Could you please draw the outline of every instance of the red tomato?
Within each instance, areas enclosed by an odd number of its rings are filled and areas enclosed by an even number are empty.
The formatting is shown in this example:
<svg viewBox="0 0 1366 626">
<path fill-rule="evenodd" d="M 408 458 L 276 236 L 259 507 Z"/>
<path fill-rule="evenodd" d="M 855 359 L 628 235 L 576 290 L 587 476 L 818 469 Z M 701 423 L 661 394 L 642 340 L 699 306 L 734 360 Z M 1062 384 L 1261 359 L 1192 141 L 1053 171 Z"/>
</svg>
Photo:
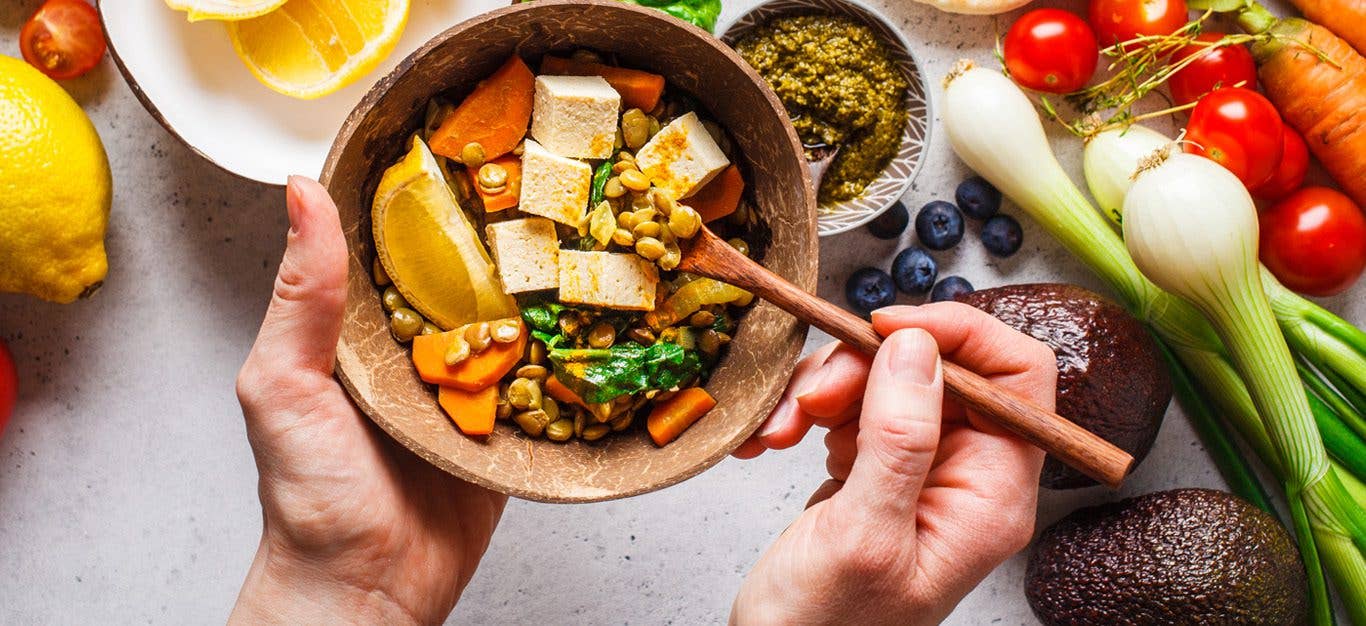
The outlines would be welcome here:
<svg viewBox="0 0 1366 626">
<path fill-rule="evenodd" d="M 1169 84 L 1172 96 L 1176 104 L 1181 105 L 1197 101 L 1202 96 L 1220 87 L 1231 87 L 1240 84 L 1249 89 L 1255 89 L 1257 82 L 1256 67 L 1252 56 L 1246 46 L 1239 44 L 1229 45 L 1213 48 L 1193 44 L 1182 48 L 1174 54 L 1173 63 L 1181 61 L 1202 51 L 1207 51 L 1172 75 Z M 1224 37 L 1222 33 L 1209 32 L 1200 34 L 1196 40 L 1204 42 L 1214 42 Z"/>
<path fill-rule="evenodd" d="M 51 78 L 66 79 L 78 77 L 92 69 L 104 55 L 106 44 L 100 17 L 96 9 L 84 0 L 47 0 L 24 25 L 20 34 L 21 51 L 25 60 Z"/>
<path fill-rule="evenodd" d="M 1306 143 L 1297 131 L 1285 124 L 1283 131 L 1283 145 L 1281 158 L 1271 177 L 1251 190 L 1254 196 L 1268 201 L 1278 201 L 1301 187 L 1308 171 L 1309 156 Z"/>
<path fill-rule="evenodd" d="M 1185 0 L 1090 0 L 1088 11 L 1089 22 L 1101 45 L 1109 46 L 1141 36 L 1166 35 L 1173 33 L 1187 24 L 1188 8 Z"/>
<path fill-rule="evenodd" d="M 0 340 L 0 434 L 3 434 L 4 429 L 11 415 L 17 399 L 17 372 L 11 356 L 4 342 Z"/>
<path fill-rule="evenodd" d="M 1214 160 L 1233 172 L 1249 189 L 1268 180 L 1280 161 L 1282 148 L 1283 123 L 1275 107 L 1263 96 L 1247 88 L 1220 88 L 1202 97 L 1192 111 L 1187 127 L 1185 150 Z"/>
<path fill-rule="evenodd" d="M 1293 290 L 1313 296 L 1328 296 L 1342 292 L 1353 284 L 1366 268 L 1366 215 L 1346 195 L 1331 189 L 1320 187 L 1304 187 L 1260 215 L 1260 255 L 1263 262 L 1280 281 Z"/>
<path fill-rule="evenodd" d="M 1026 88 L 1052 93 L 1068 93 L 1084 87 L 1096 69 L 1099 51 L 1095 36 L 1086 22 L 1074 14 L 1060 9 L 1038 9 L 1027 12 L 1014 22 L 1005 36 L 1003 45 L 1006 68 L 1015 81 Z"/>
</svg>

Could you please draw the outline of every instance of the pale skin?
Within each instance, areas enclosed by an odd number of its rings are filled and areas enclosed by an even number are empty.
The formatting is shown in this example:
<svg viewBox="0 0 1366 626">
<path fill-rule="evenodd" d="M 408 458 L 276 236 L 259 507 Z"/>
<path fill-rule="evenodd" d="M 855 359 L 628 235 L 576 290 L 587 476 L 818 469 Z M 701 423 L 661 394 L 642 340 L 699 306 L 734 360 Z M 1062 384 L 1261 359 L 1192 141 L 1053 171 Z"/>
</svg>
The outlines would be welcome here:
<svg viewBox="0 0 1366 626">
<path fill-rule="evenodd" d="M 1053 406 L 1055 375 L 1052 353 L 1046 347 L 963 305 L 888 308 L 874 316 L 875 327 L 889 339 L 874 360 L 831 344 L 801 362 L 784 397 L 763 428 L 735 454 L 743 458 L 793 446 L 814 426 L 826 427 L 830 479 L 816 490 L 807 509 L 771 546 L 744 581 L 732 608 L 731 623 L 937 623 L 994 567 L 1024 546 L 1031 534 L 1042 453 L 943 400 L 940 353 L 1049 409 Z M 440 623 L 447 618 L 476 569 L 502 513 L 507 498 L 453 477 L 407 452 L 369 424 L 331 374 L 345 301 L 346 249 L 334 204 L 316 182 L 295 176 L 287 193 L 291 230 L 270 306 L 258 337 L 238 378 L 238 393 L 259 472 L 263 536 L 231 617 L 233 623 Z"/>
</svg>

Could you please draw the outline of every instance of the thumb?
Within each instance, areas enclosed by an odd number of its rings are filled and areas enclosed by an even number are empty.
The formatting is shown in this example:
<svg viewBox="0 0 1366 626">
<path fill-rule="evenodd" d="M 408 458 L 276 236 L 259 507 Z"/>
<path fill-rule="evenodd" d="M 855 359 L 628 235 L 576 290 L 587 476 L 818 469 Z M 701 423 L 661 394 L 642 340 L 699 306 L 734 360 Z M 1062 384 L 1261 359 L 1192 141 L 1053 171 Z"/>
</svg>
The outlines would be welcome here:
<svg viewBox="0 0 1366 626">
<path fill-rule="evenodd" d="M 943 391 L 942 365 L 936 341 L 929 333 L 919 329 L 904 329 L 895 332 L 885 340 L 875 358 L 870 372 L 859 424 L 856 457 L 845 486 L 836 496 L 846 499 L 841 508 L 856 510 L 862 519 L 901 520 L 913 524 L 920 491 L 931 468 L 939 442 Z"/>
<path fill-rule="evenodd" d="M 288 183 L 286 197 L 290 227 L 286 250 L 279 268 L 271 301 L 251 356 L 281 371 L 307 370 L 331 374 L 346 301 L 347 249 L 336 206 L 322 186 L 313 180 L 299 176 L 291 176 Z"/>
</svg>

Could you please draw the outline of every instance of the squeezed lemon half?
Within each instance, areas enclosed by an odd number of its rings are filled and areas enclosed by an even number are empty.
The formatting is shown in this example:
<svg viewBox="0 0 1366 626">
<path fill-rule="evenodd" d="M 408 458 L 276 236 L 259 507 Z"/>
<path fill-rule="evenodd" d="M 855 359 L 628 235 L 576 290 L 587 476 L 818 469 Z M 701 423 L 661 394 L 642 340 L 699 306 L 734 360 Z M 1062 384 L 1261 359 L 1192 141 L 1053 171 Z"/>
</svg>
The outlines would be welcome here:
<svg viewBox="0 0 1366 626">
<path fill-rule="evenodd" d="M 368 73 L 394 49 L 405 27 L 409 12 L 410 0 L 289 0 L 275 9 L 255 17 L 228 22 L 227 27 L 236 52 L 256 78 L 273 90 L 285 95 L 303 99 L 314 99 L 337 91 Z"/>
<path fill-rule="evenodd" d="M 218 20 L 229 21 L 247 19 L 265 14 L 282 6 L 288 0 L 166 0 L 167 5 L 172 9 L 186 12 L 188 20 L 192 22 L 208 20 Z"/>
<path fill-rule="evenodd" d="M 408 154 L 383 174 L 375 195 L 372 210 L 373 235 L 381 264 L 405 299 L 429 320 L 444 330 L 474 322 L 519 316 L 519 310 L 514 299 L 504 292 L 495 267 L 471 223 L 448 186 L 434 156 L 420 138 L 414 137 Z"/>
</svg>

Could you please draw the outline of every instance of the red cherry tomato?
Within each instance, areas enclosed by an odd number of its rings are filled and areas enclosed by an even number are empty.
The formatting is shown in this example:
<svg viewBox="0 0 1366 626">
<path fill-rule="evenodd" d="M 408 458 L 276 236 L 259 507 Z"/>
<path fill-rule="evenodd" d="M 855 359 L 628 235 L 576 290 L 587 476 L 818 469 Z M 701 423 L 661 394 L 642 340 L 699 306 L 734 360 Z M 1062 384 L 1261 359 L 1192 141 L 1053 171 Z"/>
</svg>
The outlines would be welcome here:
<svg viewBox="0 0 1366 626">
<path fill-rule="evenodd" d="M 1251 190 L 1254 196 L 1269 201 L 1278 201 L 1301 187 L 1308 171 L 1309 156 L 1307 146 L 1300 134 L 1287 124 L 1283 130 L 1283 145 L 1281 158 L 1271 177 Z"/>
<path fill-rule="evenodd" d="M 1328 296 L 1342 292 L 1353 284 L 1366 268 L 1366 216 L 1345 194 L 1323 187 L 1304 187 L 1260 215 L 1260 255 L 1263 262 L 1280 281 L 1293 290 L 1313 296 Z"/>
<path fill-rule="evenodd" d="M 1185 26 L 1188 20 L 1188 8 L 1185 0 L 1089 0 L 1088 20 L 1101 46 L 1109 46 L 1141 36 L 1168 35 Z"/>
<path fill-rule="evenodd" d="M 100 17 L 96 9 L 84 0 L 47 0 L 24 25 L 20 34 L 21 51 L 25 60 L 51 78 L 66 79 L 78 77 L 92 69 L 104 55 L 106 44 Z"/>
<path fill-rule="evenodd" d="M 1030 89 L 1052 93 L 1068 93 L 1084 87 L 1096 69 L 1099 51 L 1095 36 L 1086 22 L 1076 15 L 1060 9 L 1038 9 L 1027 12 L 1014 22 L 1005 36 L 1003 45 L 1005 64 L 1011 76 L 1021 85 Z"/>
<path fill-rule="evenodd" d="M 1187 127 L 1185 150 L 1214 160 L 1233 172 L 1249 189 L 1269 179 L 1281 159 L 1283 126 L 1280 115 L 1267 99 L 1254 91 L 1244 88 L 1220 88 L 1202 97 L 1192 111 Z"/>
<path fill-rule="evenodd" d="M 1252 56 L 1246 46 L 1239 44 L 1229 45 L 1213 48 L 1193 44 L 1183 47 L 1174 54 L 1173 64 L 1203 51 L 1201 55 L 1173 74 L 1169 80 L 1171 94 L 1176 104 L 1181 105 L 1197 101 L 1202 96 L 1220 87 L 1231 87 L 1240 85 L 1253 90 L 1257 84 L 1256 67 Z M 1207 32 L 1199 35 L 1197 41 L 1214 43 L 1223 37 L 1222 33 Z"/>
<path fill-rule="evenodd" d="M 11 415 L 17 399 L 17 372 L 11 356 L 4 342 L 0 340 L 0 434 L 2 434 Z"/>
</svg>

